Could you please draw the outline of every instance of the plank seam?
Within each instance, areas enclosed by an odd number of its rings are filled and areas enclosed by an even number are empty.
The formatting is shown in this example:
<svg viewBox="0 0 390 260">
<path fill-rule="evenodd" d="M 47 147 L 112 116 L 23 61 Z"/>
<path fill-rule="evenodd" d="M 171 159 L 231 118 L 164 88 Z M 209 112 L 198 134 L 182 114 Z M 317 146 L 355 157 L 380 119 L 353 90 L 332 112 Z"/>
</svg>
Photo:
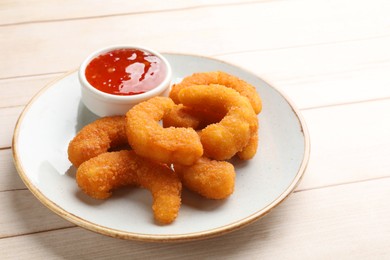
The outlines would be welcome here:
<svg viewBox="0 0 390 260">
<path fill-rule="evenodd" d="M 325 189 L 330 188 L 347 185 L 362 183 L 374 181 L 386 179 L 389 179 L 390 177 L 390 176 L 380 176 L 382 177 L 377 177 L 368 179 L 358 180 L 350 182 L 348 182 L 333 184 L 326 185 L 310 188 L 302 189 L 298 189 L 293 192 L 293 193 L 297 193 L 309 191 Z"/>
<path fill-rule="evenodd" d="M 328 108 L 332 107 L 345 106 L 350 105 L 367 103 L 381 101 L 386 101 L 390 99 L 390 96 L 386 97 L 385 97 L 370 99 L 357 101 L 353 101 L 340 103 L 317 106 L 302 108 L 298 109 L 301 111 L 306 111 L 318 109 Z"/>
<path fill-rule="evenodd" d="M 250 50 L 238 51 L 222 53 L 211 55 L 216 57 L 220 56 L 236 54 L 245 53 L 263 52 L 270 51 L 277 51 L 289 49 L 296 49 L 315 46 L 319 46 L 332 45 L 336 44 L 353 42 L 360 41 L 367 41 L 377 39 L 387 38 L 390 37 L 390 35 L 388 34 L 381 34 L 383 35 L 378 35 L 361 38 L 350 39 L 344 40 L 335 41 L 323 42 L 312 43 L 308 44 L 296 45 L 284 47 L 269 48 L 259 49 Z"/>
<path fill-rule="evenodd" d="M 71 226 L 58 228 L 45 230 L 32 232 L 25 233 L 12 235 L 8 235 L 0 236 L 0 240 L 3 239 L 18 237 L 23 236 L 38 234 L 45 233 L 53 231 L 62 230 L 70 229 L 71 228 L 76 228 L 79 226 L 73 225 Z"/>
<path fill-rule="evenodd" d="M 68 71 L 59 71 L 57 72 L 50 72 L 35 74 L 20 75 L 16 76 L 4 77 L 0 78 L 0 81 L 6 80 L 10 80 L 24 78 L 34 77 L 47 76 L 58 74 L 63 74 L 67 72 Z"/>
<path fill-rule="evenodd" d="M 8 192 L 21 191 L 25 191 L 29 189 L 26 188 L 16 188 L 14 189 L 0 190 L 0 193 Z"/>
</svg>

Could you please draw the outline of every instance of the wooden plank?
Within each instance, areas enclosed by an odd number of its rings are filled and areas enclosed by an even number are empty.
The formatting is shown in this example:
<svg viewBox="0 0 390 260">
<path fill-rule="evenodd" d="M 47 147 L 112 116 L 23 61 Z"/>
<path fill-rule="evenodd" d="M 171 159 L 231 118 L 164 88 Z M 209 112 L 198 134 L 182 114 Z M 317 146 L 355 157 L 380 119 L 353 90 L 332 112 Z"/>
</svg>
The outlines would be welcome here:
<svg viewBox="0 0 390 260">
<path fill-rule="evenodd" d="M 382 101 L 370 102 L 351 105 L 329 107 L 322 109 L 304 110 L 303 115 L 306 120 L 311 138 L 311 154 L 307 172 L 298 189 L 312 189 L 314 182 L 316 187 L 323 186 L 332 185 L 354 181 L 386 177 L 390 176 L 390 163 L 389 159 L 390 149 L 390 126 L 389 122 L 390 114 L 390 100 L 384 100 Z"/>
<path fill-rule="evenodd" d="M 0 207 L 7 210 L 2 210 L 2 214 L 0 214 L 0 239 L 5 237 L 21 235 L 22 234 L 38 232 L 43 230 L 47 230 L 73 226 L 74 225 L 53 213 L 42 204 L 27 190 L 16 190 L 12 191 L 6 191 L 0 192 Z"/>
<path fill-rule="evenodd" d="M 0 192 L 5 191 L 9 191 L 19 189 L 26 189 L 26 187 L 20 178 L 17 172 L 13 162 L 12 153 L 11 149 L 6 149 L 4 150 L 0 150 Z"/>
<path fill-rule="evenodd" d="M 390 98 L 390 78 L 387 76 L 390 69 L 390 62 L 384 63 L 377 67 L 364 69 L 364 71 L 359 69 L 342 72 L 337 72 L 330 74 L 311 77 L 303 77 L 292 80 L 276 80 L 275 84 L 285 91 L 294 102 L 298 103 L 302 109 L 309 108 L 358 102 L 366 100 L 378 100 L 386 98 Z"/>
<path fill-rule="evenodd" d="M 0 245 L 0 250 L 4 258 L 27 258 L 32 255 L 37 258 L 77 258 L 81 257 L 96 258 L 125 258 L 129 256 L 133 259 L 183 259 L 202 259 L 206 258 L 219 259 L 329 259 L 384 259 L 390 257 L 390 225 L 388 220 L 390 216 L 390 208 L 387 200 L 390 196 L 390 179 L 386 179 L 295 193 L 285 202 L 262 219 L 246 228 L 221 237 L 202 241 L 174 244 L 166 244 L 130 242 L 107 237 L 92 233 L 79 228 L 72 228 L 2 239 Z M 19 218 L 25 218 L 23 214 Z"/>
<path fill-rule="evenodd" d="M 279 1 L 246 5 L 208 7 L 208 8 L 113 17 L 34 24 L 26 24 L 22 26 L 8 26 L 0 28 L 0 45 L 2 49 L 2 70 L 0 70 L 0 78 L 5 78 L 71 70 L 77 67 L 88 54 L 94 50 L 108 45 L 123 43 L 148 46 L 160 51 L 191 53 L 203 55 L 212 55 L 236 52 L 260 50 L 268 50 L 292 47 L 379 37 L 388 35 L 390 2 L 377 0 L 375 4 L 361 1 L 351 6 L 349 1 L 338 1 L 337 8 L 327 2 L 301 1 Z M 376 12 L 375 16 L 366 14 Z M 158 25 L 154 21 L 161 21 Z"/>
<path fill-rule="evenodd" d="M 7 148 L 11 147 L 13 134 L 14 129 L 19 116 L 21 113 L 24 107 L 20 106 L 16 106 L 18 107 L 14 107 L 0 108 L 0 117 L 1 127 L 0 144 L 0 148 Z"/>
<path fill-rule="evenodd" d="M 386 47 L 390 45 L 390 34 L 389 36 L 356 41 L 351 41 L 320 45 L 304 46 L 274 50 L 249 52 L 224 55 L 217 57 L 232 63 L 237 64 L 259 75 L 288 94 L 299 107 L 303 108 L 352 102 L 386 97 L 390 97 L 390 80 L 388 73 L 390 66 L 390 49 Z"/>
<path fill-rule="evenodd" d="M 244 2 L 237 0 L 212 0 L 199 2 L 195 0 L 179 1 L 181 0 L 167 0 L 163 2 L 151 0 L 138 1 L 112 0 L 108 5 L 105 1 L 86 0 L 82 1 L 72 0 L 58 0 L 54 2 L 49 0 L 32 0 L 26 1 L 16 0 L 2 0 L 0 3 L 0 13 L 1 21 L 0 26 L 5 25 L 26 23 L 39 22 L 43 22 L 55 20 L 76 19 L 83 19 L 91 17 L 107 16 L 112 15 L 134 14 L 141 13 L 160 12 L 174 10 L 198 8 L 217 5 L 236 4 L 241 4 Z M 253 3 L 253 1 L 244 3 Z"/>
<path fill-rule="evenodd" d="M 25 77 L 2 80 L 0 80 L 0 94 L 1 92 L 0 101 L 0 108 L 16 106 L 21 106 L 26 105 L 31 98 L 41 89 L 50 82 L 58 77 L 63 74 L 61 73 L 57 74 L 52 74 L 44 75 L 29 77 Z"/>
</svg>

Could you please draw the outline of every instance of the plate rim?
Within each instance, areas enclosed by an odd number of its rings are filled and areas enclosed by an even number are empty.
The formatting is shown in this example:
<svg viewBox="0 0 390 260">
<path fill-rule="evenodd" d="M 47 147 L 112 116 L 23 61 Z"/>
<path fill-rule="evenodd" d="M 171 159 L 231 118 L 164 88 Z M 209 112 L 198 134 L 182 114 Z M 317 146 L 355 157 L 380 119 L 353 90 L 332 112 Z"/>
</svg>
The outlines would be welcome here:
<svg viewBox="0 0 390 260">
<path fill-rule="evenodd" d="M 32 97 L 20 114 L 15 126 L 12 141 L 12 153 L 15 167 L 21 179 L 30 191 L 42 204 L 61 217 L 76 225 L 91 231 L 116 238 L 148 242 L 180 242 L 198 240 L 220 236 L 242 228 L 258 220 L 263 217 L 280 204 L 291 195 L 302 179 L 307 168 L 310 155 L 310 138 L 307 126 L 304 119 L 299 110 L 286 94 L 274 85 L 269 83 L 269 81 L 246 69 L 231 63 L 211 57 L 193 54 L 163 52 L 162 54 L 193 57 L 212 60 L 237 68 L 251 75 L 264 82 L 271 88 L 277 92 L 288 104 L 297 118 L 303 136 L 304 146 L 303 157 L 298 170 L 294 178 L 287 188 L 275 199 L 262 209 L 244 218 L 226 225 L 215 228 L 202 231 L 182 234 L 147 234 L 131 232 L 106 227 L 86 220 L 67 211 L 49 199 L 30 181 L 21 164 L 17 146 L 21 123 L 29 110 L 36 100 L 51 87 L 73 73 L 77 72 L 77 69 L 69 71 L 49 82 Z"/>
</svg>

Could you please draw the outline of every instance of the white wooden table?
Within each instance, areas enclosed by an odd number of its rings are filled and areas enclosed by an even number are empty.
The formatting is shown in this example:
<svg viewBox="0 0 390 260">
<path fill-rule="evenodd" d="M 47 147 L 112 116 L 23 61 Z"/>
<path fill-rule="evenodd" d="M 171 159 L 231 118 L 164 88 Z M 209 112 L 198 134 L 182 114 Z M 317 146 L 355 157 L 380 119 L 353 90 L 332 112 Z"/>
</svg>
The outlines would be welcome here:
<svg viewBox="0 0 390 260">
<path fill-rule="evenodd" d="M 106 258 L 111 259 L 175 259 L 390 259 L 390 14 L 390 1 L 383 0 L 365 1 L 339 0 L 241 1 L 237 0 L 177 1 L 146 1 L 38 0 L 22 1 L 2 0 L 0 6 L 0 259 Z M 142 45 L 164 52 L 186 53 L 208 56 L 232 63 L 258 74 L 286 93 L 302 112 L 311 136 L 311 157 L 304 179 L 292 195 L 268 215 L 248 227 L 220 237 L 202 241 L 173 244 L 145 243 L 116 239 L 93 233 L 64 220 L 46 208 L 33 196 L 20 179 L 13 164 L 11 145 L 14 127 L 19 114 L 32 96 L 49 82 L 69 71 L 77 68 L 84 57 L 98 48 L 119 43 Z"/>
</svg>

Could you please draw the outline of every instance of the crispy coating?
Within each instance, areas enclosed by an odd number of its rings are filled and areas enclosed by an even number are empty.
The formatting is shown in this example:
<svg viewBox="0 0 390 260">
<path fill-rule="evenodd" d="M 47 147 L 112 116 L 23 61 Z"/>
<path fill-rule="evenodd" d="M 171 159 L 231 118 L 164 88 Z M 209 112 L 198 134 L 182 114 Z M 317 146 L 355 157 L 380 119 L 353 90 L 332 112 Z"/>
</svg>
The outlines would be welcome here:
<svg viewBox="0 0 390 260">
<path fill-rule="evenodd" d="M 190 166 L 174 165 L 174 169 L 178 174 L 184 186 L 189 189 L 209 199 L 224 199 L 228 197 L 233 193 L 235 184 L 235 169 L 231 163 L 224 161 L 211 160 L 205 157 L 201 157 L 195 164 Z"/>
<path fill-rule="evenodd" d="M 125 128 L 125 120 L 124 116 L 114 116 L 110 117 L 105 117 L 97 120 L 89 124 L 82 128 L 69 144 L 68 149 L 68 158 L 73 165 L 77 168 L 82 163 L 98 155 L 108 151 L 111 148 L 128 144 Z"/>
<path fill-rule="evenodd" d="M 189 127 L 194 129 L 199 130 L 205 127 L 210 124 L 218 122 L 223 118 L 224 114 L 218 114 L 212 111 L 205 109 L 197 109 L 186 107 L 182 104 L 178 104 L 173 107 L 164 117 L 163 122 L 163 127 Z"/>
<path fill-rule="evenodd" d="M 174 104 L 170 98 L 164 97 L 154 97 L 135 106 L 126 113 L 126 130 L 129 143 L 136 153 L 140 155 L 162 163 L 179 163 L 185 165 L 191 165 L 203 155 L 203 148 L 198 135 L 195 130 L 191 128 L 173 127 L 163 128 L 158 122 L 173 108 Z"/>
<path fill-rule="evenodd" d="M 168 166 L 154 162 L 139 156 L 133 151 L 122 150 L 118 152 L 110 152 L 104 153 L 81 164 L 76 173 L 76 179 L 79 186 L 87 195 L 97 199 L 105 199 L 111 196 L 113 190 L 120 187 L 127 186 L 139 186 L 151 191 L 153 198 L 153 210 L 155 219 L 160 223 L 164 224 L 168 224 L 174 221 L 178 214 L 181 203 L 181 191 L 182 185 L 177 175 Z"/>
<path fill-rule="evenodd" d="M 238 152 L 237 155 L 240 159 L 244 160 L 248 160 L 252 159 L 255 155 L 257 151 L 258 145 L 258 131 L 255 131 L 251 136 L 247 145 L 247 146 L 244 147 L 242 151 Z"/>
<path fill-rule="evenodd" d="M 205 156 L 217 160 L 224 160 L 229 159 L 246 147 L 251 137 L 258 129 L 258 120 L 247 98 L 243 97 L 235 90 L 219 85 L 198 85 L 184 88 L 180 91 L 178 96 L 179 102 L 188 107 L 205 107 L 220 114 L 226 114 L 220 122 L 209 125 L 200 131 L 199 134 L 204 151 Z"/>
<path fill-rule="evenodd" d="M 180 83 L 173 85 L 170 94 L 170 98 L 176 103 L 180 103 L 179 98 L 179 94 L 180 90 L 189 86 L 198 85 L 209 85 L 214 84 L 223 85 L 227 87 L 235 90 L 247 98 L 248 98 L 256 114 L 260 113 L 262 109 L 262 104 L 261 99 L 254 86 L 242 80 L 237 77 L 224 72 L 218 71 L 195 73 L 189 76 L 184 78 Z"/>
</svg>

